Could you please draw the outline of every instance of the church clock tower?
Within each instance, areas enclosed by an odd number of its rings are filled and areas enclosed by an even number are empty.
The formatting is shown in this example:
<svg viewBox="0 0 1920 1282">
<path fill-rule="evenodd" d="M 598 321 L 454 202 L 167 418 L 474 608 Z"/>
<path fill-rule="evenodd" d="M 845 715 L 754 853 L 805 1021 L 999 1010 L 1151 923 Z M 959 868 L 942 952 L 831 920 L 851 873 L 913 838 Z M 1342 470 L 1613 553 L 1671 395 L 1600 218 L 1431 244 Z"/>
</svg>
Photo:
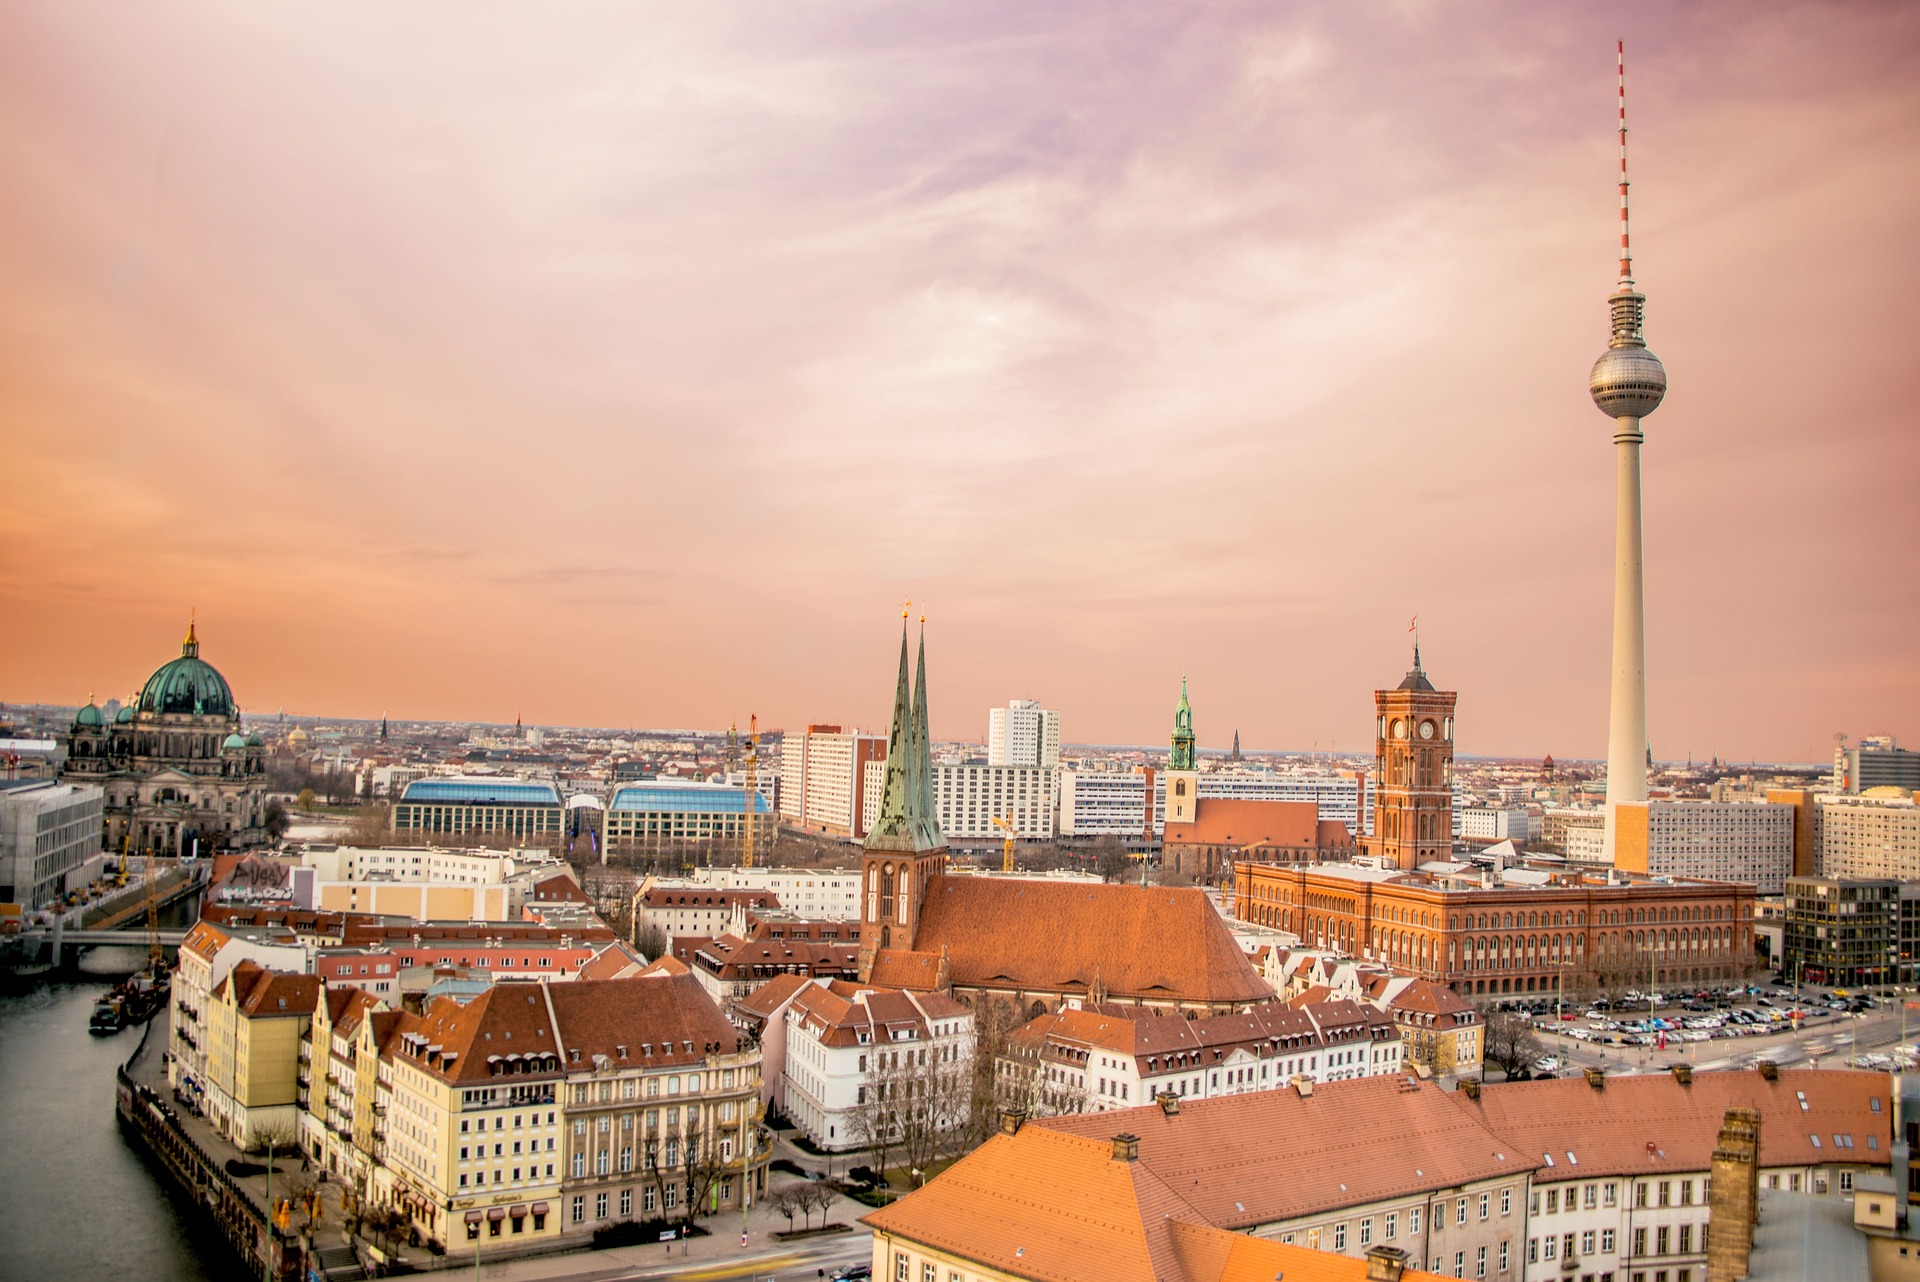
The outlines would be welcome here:
<svg viewBox="0 0 1920 1282">
<path fill-rule="evenodd" d="M 1375 818 L 1367 849 L 1397 869 L 1410 870 L 1428 861 L 1452 858 L 1452 774 L 1456 693 L 1437 690 L 1423 671 L 1416 639 L 1413 668 L 1395 689 L 1375 691 L 1376 715 Z"/>
<path fill-rule="evenodd" d="M 1165 822 L 1170 823 L 1193 823 L 1197 816 L 1197 774 L 1195 754 L 1195 741 L 1186 678 L 1183 676 L 1181 697 L 1176 709 L 1165 786 Z"/>
</svg>

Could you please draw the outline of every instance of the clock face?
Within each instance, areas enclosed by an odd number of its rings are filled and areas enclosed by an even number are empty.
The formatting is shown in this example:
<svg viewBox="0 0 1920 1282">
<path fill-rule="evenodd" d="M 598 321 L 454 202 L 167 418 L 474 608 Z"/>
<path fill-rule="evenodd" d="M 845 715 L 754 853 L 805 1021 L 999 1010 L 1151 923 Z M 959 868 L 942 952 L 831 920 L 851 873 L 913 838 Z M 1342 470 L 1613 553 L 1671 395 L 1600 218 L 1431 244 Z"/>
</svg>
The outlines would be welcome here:
<svg viewBox="0 0 1920 1282">
<path fill-rule="evenodd" d="M 1435 730 L 1434 724 L 1430 721 L 1423 721 L 1419 727 L 1419 735 L 1424 740 L 1429 740 L 1434 736 Z"/>
<path fill-rule="evenodd" d="M 1395 719 L 1391 725 L 1391 733 L 1393 738 L 1398 739 L 1402 739 L 1406 738 L 1406 723 L 1400 719 Z"/>
</svg>

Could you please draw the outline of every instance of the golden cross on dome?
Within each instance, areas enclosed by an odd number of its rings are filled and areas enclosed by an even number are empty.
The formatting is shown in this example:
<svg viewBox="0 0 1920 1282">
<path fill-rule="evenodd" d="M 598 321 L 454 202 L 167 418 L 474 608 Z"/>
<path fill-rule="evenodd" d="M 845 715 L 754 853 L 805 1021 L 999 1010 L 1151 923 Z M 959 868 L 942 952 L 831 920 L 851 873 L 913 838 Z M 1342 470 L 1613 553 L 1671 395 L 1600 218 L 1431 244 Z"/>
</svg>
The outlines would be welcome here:
<svg viewBox="0 0 1920 1282">
<path fill-rule="evenodd" d="M 902 608 L 902 617 L 904 621 L 910 617 L 910 608 L 912 604 L 911 599 L 903 599 Z"/>
</svg>

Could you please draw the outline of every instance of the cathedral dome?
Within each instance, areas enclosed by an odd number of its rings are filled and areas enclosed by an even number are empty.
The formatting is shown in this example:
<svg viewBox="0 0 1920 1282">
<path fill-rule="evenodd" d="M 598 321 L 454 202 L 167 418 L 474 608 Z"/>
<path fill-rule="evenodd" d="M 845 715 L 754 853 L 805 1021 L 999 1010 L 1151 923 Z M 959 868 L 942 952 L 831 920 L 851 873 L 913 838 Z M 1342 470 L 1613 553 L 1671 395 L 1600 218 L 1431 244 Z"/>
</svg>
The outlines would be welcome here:
<svg viewBox="0 0 1920 1282">
<path fill-rule="evenodd" d="M 97 728 L 104 725 L 104 711 L 94 703 L 90 697 L 89 702 L 78 711 L 75 718 L 75 728 Z"/>
<path fill-rule="evenodd" d="M 222 751 L 237 750 L 245 750 L 248 741 L 236 732 L 228 735 L 223 742 Z"/>
<path fill-rule="evenodd" d="M 134 704 L 129 703 L 122 706 L 116 714 L 114 719 L 116 724 L 128 724 L 134 720 L 135 713 Z"/>
<path fill-rule="evenodd" d="M 194 630 L 190 627 L 180 657 L 162 666 L 146 681 L 137 703 L 141 712 L 168 713 L 233 717 L 236 711 L 231 690 L 223 676 L 198 656 L 198 644 Z"/>
</svg>

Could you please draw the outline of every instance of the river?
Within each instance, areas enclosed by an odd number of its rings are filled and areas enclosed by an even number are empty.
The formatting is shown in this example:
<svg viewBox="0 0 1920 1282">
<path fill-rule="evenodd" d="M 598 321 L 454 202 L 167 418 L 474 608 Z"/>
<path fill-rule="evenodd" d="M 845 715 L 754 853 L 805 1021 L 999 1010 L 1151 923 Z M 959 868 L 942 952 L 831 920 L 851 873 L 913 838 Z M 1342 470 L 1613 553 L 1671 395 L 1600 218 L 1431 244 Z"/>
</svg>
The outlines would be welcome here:
<svg viewBox="0 0 1920 1282">
<path fill-rule="evenodd" d="M 185 1204 L 120 1134 L 114 1108 L 116 1069 L 134 1049 L 142 1030 L 135 1028 L 107 1038 L 89 1035 L 88 1022 L 94 1002 L 115 976 L 127 974 L 144 962 L 144 949 L 138 946 L 94 949 L 82 959 L 80 977 L 70 982 L 42 983 L 23 995 L 0 996 L 0 1147 L 0 1186 L 7 1194 L 6 1232 L 0 1235 L 0 1278 L 57 1282 L 226 1282 L 241 1266 L 214 1230 Z M 195 905 L 172 905 L 173 921 L 194 919 Z M 165 1012 L 155 1022 L 154 1036 L 165 1035 Z"/>
</svg>

